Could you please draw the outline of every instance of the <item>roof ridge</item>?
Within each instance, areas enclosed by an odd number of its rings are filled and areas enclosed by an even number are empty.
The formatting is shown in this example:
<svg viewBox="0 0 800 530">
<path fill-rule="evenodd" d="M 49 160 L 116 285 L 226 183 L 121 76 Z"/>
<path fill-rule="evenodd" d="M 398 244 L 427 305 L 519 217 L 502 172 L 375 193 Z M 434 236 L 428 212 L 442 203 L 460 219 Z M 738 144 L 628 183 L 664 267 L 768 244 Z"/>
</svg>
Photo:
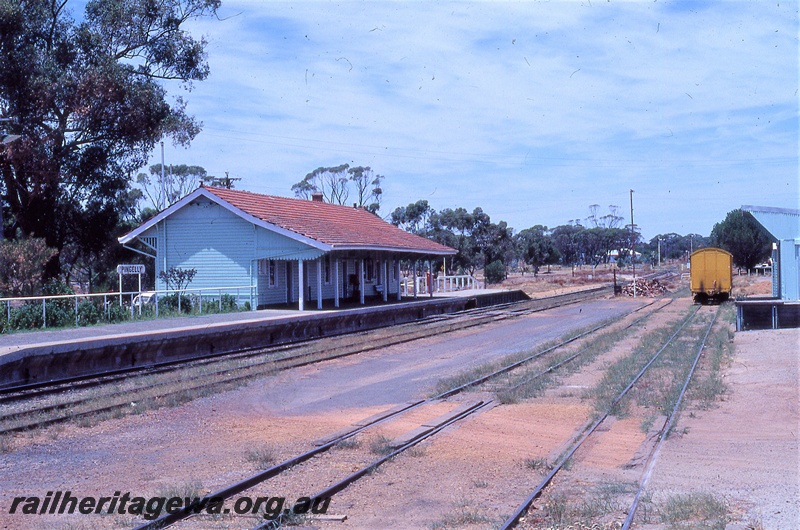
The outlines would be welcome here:
<svg viewBox="0 0 800 530">
<path fill-rule="evenodd" d="M 316 205 L 322 205 L 347 209 L 350 210 L 362 210 L 366 212 L 371 213 L 363 207 L 354 207 L 344 204 L 340 204 L 324 201 L 314 201 L 309 199 L 305 199 L 297 197 L 289 197 L 278 195 L 274 195 L 255 192 L 248 190 L 234 189 L 215 186 L 205 186 L 205 188 L 213 193 L 216 189 L 228 193 L 240 193 L 247 194 L 259 197 L 264 197 L 297 202 L 305 204 L 310 203 Z M 380 218 L 382 218 L 376 214 L 372 214 Z"/>
</svg>

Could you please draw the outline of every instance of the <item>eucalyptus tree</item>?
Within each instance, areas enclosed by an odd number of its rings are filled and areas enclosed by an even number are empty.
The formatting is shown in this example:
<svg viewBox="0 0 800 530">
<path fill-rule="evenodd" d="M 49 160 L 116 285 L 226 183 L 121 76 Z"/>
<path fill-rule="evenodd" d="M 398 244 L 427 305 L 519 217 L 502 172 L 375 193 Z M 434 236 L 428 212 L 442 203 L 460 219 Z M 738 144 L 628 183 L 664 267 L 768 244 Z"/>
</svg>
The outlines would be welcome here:
<svg viewBox="0 0 800 530">
<path fill-rule="evenodd" d="M 729 212 L 723 221 L 715 224 L 710 235 L 710 239 L 712 244 L 730 252 L 733 256 L 734 263 L 741 267 L 748 269 L 769 258 L 772 246 L 772 240 L 768 233 L 762 228 L 751 214 L 740 209 L 736 209 Z"/>
<path fill-rule="evenodd" d="M 542 225 L 536 225 L 532 227 L 521 231 L 515 236 L 520 256 L 526 263 L 533 266 L 534 277 L 538 274 L 539 268 L 543 265 L 557 263 L 560 256 L 559 252 L 547 227 Z"/>
<path fill-rule="evenodd" d="M 355 198 L 354 205 L 360 208 L 364 208 L 373 213 L 379 210 L 383 192 L 381 184 L 385 177 L 381 175 L 376 175 L 370 167 L 357 166 L 353 167 L 346 163 L 338 166 L 326 167 L 319 167 L 306 175 L 301 181 L 293 185 L 291 189 L 297 197 L 308 199 L 315 193 L 321 193 L 324 200 L 330 203 L 342 205 L 348 204 L 351 194 Z"/>
<path fill-rule="evenodd" d="M 392 213 L 390 217 L 390 222 L 404 230 L 419 235 L 424 236 L 428 234 L 430 230 L 430 218 L 435 212 L 430 206 L 427 200 L 419 200 L 404 207 L 397 207 Z"/>
<path fill-rule="evenodd" d="M 160 164 L 156 164 L 149 167 L 149 174 L 142 172 L 137 175 L 136 181 L 142 190 L 144 195 L 149 201 L 155 211 L 160 211 L 173 204 L 196 188 L 201 182 L 205 182 L 208 177 L 205 168 L 198 166 L 191 166 L 183 164 L 177 165 L 171 165 L 164 167 Z"/>
<path fill-rule="evenodd" d="M 83 2 L 64 0 L 1 0 L 0 5 L 0 114 L 12 118 L 8 130 L 22 138 L 0 150 L 0 194 L 8 209 L 7 234 L 45 238 L 47 245 L 60 251 L 68 243 L 76 244 L 90 254 L 113 242 L 114 231 L 129 199 L 130 183 L 137 170 L 145 165 L 156 143 L 166 136 L 179 145 L 186 145 L 200 132 L 200 124 L 187 113 L 184 99 L 168 96 L 167 87 L 190 88 L 192 82 L 205 79 L 209 72 L 205 52 L 206 40 L 191 36 L 184 28 L 190 20 L 216 15 L 220 0 L 91 0 Z M 61 269 L 57 258 L 48 263 L 49 276 Z M 83 13 L 73 13 L 72 5 L 84 7 Z"/>
<path fill-rule="evenodd" d="M 323 199 L 327 202 L 340 205 L 347 204 L 349 196 L 349 190 L 347 172 L 349 168 L 349 164 L 342 164 L 342 165 L 331 167 L 319 167 L 306 175 L 301 181 L 293 185 L 291 189 L 297 197 L 308 199 L 315 193 L 322 193 Z"/>
</svg>

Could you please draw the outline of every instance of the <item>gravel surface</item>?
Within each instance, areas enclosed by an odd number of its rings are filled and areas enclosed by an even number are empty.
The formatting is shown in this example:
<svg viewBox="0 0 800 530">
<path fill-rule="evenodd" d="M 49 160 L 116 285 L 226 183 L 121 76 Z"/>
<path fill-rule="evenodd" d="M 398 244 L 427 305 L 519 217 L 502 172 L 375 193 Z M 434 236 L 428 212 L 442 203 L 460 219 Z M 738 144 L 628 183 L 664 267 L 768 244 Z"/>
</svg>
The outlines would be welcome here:
<svg viewBox="0 0 800 530">
<path fill-rule="evenodd" d="M 267 444 L 279 460 L 311 448 L 316 439 L 399 403 L 429 395 L 439 378 L 476 364 L 559 337 L 570 330 L 583 328 L 641 305 L 629 300 L 598 300 L 579 306 L 568 306 L 477 328 L 443 335 L 281 373 L 275 376 L 259 379 L 237 390 L 193 401 L 181 407 L 153 410 L 83 428 L 72 426 L 48 429 L 31 437 L 18 437 L 10 442 L 15 449 L 0 456 L 0 508 L 0 528 L 79 527 L 117 527 L 131 522 L 112 517 L 60 516 L 5 516 L 12 497 L 20 495 L 45 495 L 46 491 L 71 490 L 74 495 L 110 496 L 117 490 L 147 497 L 189 482 L 200 483 L 204 492 L 213 491 L 252 474 L 254 469 L 245 456 L 251 447 Z"/>
<path fill-rule="evenodd" d="M 597 300 L 580 306 L 568 306 L 469 330 L 464 330 L 261 378 L 244 387 L 173 408 L 155 410 L 86 427 L 59 427 L 7 441 L 9 451 L 0 455 L 0 528 L 131 528 L 133 516 L 9 516 L 7 512 L 14 495 L 45 495 L 46 491 L 71 490 L 74 495 L 109 496 L 120 490 L 147 497 L 194 482 L 202 494 L 230 484 L 265 468 L 247 455 L 254 449 L 265 449 L 276 463 L 313 447 L 316 440 L 397 404 L 429 395 L 438 379 L 505 354 L 528 350 L 540 343 L 629 310 L 644 302 L 629 300 Z M 690 302 L 683 298 L 618 345 L 534 400 L 488 409 L 449 429 L 335 496 L 327 513 L 348 515 L 346 522 L 312 522 L 313 528 L 495 528 L 543 476 L 543 470 L 529 467 L 525 460 L 555 458 L 593 412 L 583 392 L 597 382 L 610 362 L 627 352 L 645 331 L 683 314 Z M 685 411 L 676 430 L 684 434 L 671 437 L 662 450 L 651 486 L 657 499 L 676 493 L 703 491 L 725 496 L 740 524 L 769 529 L 799 529 L 798 412 L 798 358 L 800 354 L 800 329 L 736 333 L 734 362 L 724 370 L 729 392 L 722 402 L 708 410 Z M 377 439 L 397 436 L 465 401 L 491 397 L 487 393 L 473 392 L 423 409 L 364 433 L 353 447 L 340 447 L 247 493 L 251 495 L 296 497 L 310 494 L 376 458 L 372 446 Z M 627 418 L 613 418 L 577 461 L 573 473 L 587 488 L 595 481 L 637 481 L 642 467 L 630 467 L 632 456 L 648 444 L 635 408 Z M 251 528 L 257 517 L 192 518 L 177 528 Z"/>
<path fill-rule="evenodd" d="M 651 484 L 657 495 L 703 491 L 717 493 L 725 497 L 745 524 L 762 524 L 765 529 L 800 529 L 800 446 L 797 441 L 800 430 L 800 415 L 798 411 L 800 351 L 800 329 L 739 332 L 735 336 L 735 359 L 725 375 L 729 393 L 717 409 L 682 414 L 677 430 L 687 429 L 686 435 L 669 439 L 662 450 Z"/>
</svg>

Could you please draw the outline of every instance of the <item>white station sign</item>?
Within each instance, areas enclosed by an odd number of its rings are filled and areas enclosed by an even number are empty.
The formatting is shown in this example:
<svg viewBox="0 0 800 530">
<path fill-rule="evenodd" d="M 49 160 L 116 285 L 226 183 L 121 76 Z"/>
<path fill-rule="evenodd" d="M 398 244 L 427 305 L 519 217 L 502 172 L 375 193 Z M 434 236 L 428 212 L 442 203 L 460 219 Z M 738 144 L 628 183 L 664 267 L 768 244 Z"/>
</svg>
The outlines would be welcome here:
<svg viewBox="0 0 800 530">
<path fill-rule="evenodd" d="M 121 275 L 141 274 L 145 274 L 145 265 L 141 264 L 121 264 L 117 266 L 117 273 Z"/>
</svg>

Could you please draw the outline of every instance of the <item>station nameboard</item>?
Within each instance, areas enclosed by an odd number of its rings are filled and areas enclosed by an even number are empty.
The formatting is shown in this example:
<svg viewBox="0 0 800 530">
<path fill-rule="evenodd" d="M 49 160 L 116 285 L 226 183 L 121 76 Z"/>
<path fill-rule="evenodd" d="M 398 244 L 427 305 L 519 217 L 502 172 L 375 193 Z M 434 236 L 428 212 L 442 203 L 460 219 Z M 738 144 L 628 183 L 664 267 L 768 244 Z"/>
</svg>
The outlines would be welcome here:
<svg viewBox="0 0 800 530">
<path fill-rule="evenodd" d="M 121 275 L 128 274 L 145 274 L 145 265 L 141 264 L 121 264 L 117 266 L 117 273 Z"/>
</svg>

